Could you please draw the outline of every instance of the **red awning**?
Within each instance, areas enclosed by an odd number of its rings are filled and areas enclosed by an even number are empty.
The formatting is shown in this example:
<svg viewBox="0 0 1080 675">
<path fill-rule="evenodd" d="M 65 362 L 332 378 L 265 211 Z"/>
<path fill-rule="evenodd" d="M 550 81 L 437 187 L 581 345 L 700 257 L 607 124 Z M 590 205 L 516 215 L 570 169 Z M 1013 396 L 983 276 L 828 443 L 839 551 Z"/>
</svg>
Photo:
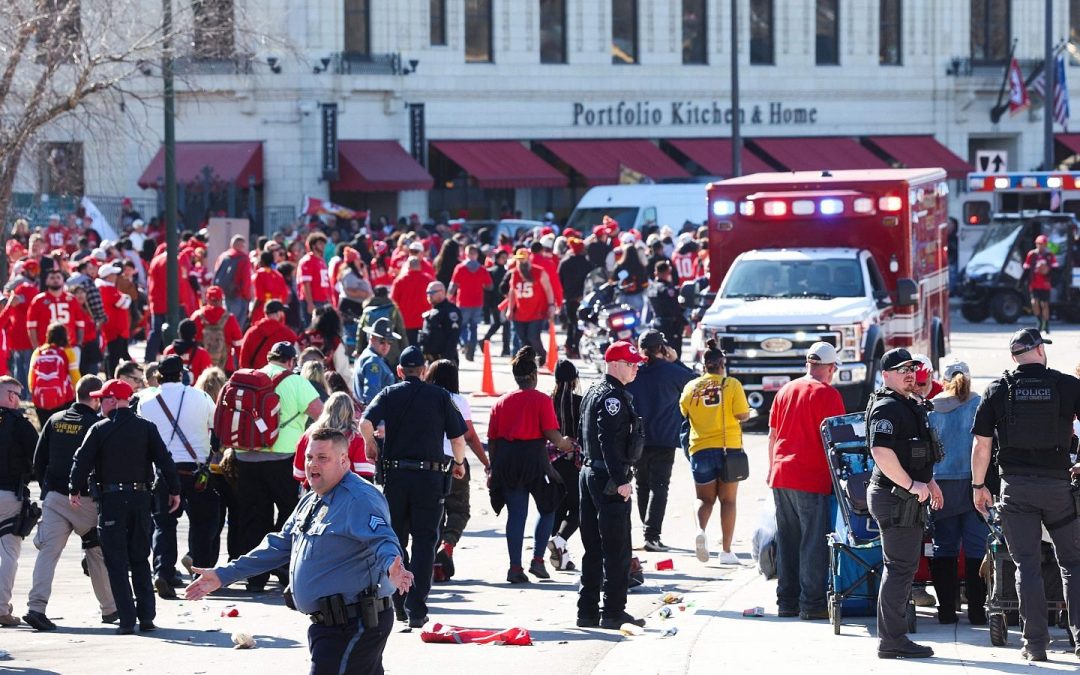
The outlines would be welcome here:
<svg viewBox="0 0 1080 675">
<path fill-rule="evenodd" d="M 696 139 L 668 139 L 668 143 L 678 151 L 703 168 L 708 174 L 723 177 L 732 177 L 732 144 L 729 138 L 698 138 Z M 742 174 L 774 171 L 774 169 L 744 146 L 741 151 Z"/>
<path fill-rule="evenodd" d="M 614 184 L 618 182 L 621 166 L 638 172 L 654 180 L 689 177 L 690 175 L 649 140 L 566 140 L 562 141 L 544 141 L 540 144 L 584 177 L 588 185 Z"/>
<path fill-rule="evenodd" d="M 847 137 L 806 137 L 784 138 L 759 138 L 748 140 L 779 164 L 791 171 L 842 170 L 890 168 L 888 163 L 878 157 L 854 140 Z"/>
<path fill-rule="evenodd" d="M 518 141 L 433 141 L 432 146 L 476 180 L 480 188 L 489 189 L 541 188 L 565 187 L 568 182 L 566 177 L 534 154 Z"/>
<path fill-rule="evenodd" d="M 338 141 L 339 167 L 339 179 L 331 183 L 331 190 L 346 192 L 394 192 L 406 190 L 431 190 L 434 178 L 394 140 L 370 141 Z"/>
<path fill-rule="evenodd" d="M 1076 154 L 1080 154 L 1080 134 L 1055 134 L 1055 140 L 1065 146 L 1070 151 Z"/>
<path fill-rule="evenodd" d="M 202 182 L 205 168 L 211 168 L 213 180 L 234 183 L 241 188 L 248 188 L 250 175 L 255 177 L 255 186 L 263 183 L 263 161 L 262 144 L 258 141 L 242 142 L 177 142 L 175 153 L 176 177 L 178 185 Z M 159 178 L 164 178 L 164 149 L 162 146 L 139 178 L 138 185 L 144 189 L 156 188 Z"/>
<path fill-rule="evenodd" d="M 939 167 L 945 169 L 950 178 L 963 178 L 973 170 L 971 166 L 947 147 L 938 142 L 931 136 L 873 136 L 866 139 L 873 145 L 895 160 L 901 168 Z"/>
</svg>

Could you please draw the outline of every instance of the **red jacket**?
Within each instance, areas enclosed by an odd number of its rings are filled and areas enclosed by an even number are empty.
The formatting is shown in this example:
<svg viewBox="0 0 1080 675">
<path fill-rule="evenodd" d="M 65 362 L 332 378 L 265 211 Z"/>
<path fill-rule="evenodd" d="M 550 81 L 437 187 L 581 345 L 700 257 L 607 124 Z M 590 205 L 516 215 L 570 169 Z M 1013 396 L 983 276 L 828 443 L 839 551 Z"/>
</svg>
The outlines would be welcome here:
<svg viewBox="0 0 1080 675">
<path fill-rule="evenodd" d="M 423 328 L 423 314 L 431 308 L 426 295 L 427 285 L 435 279 L 421 270 L 410 270 L 397 278 L 393 283 L 391 290 L 391 298 L 397 306 L 403 318 L 405 328 L 410 330 Z"/>
<path fill-rule="evenodd" d="M 193 379 L 197 379 L 205 369 L 211 367 L 213 364 L 210 356 L 206 349 L 197 345 L 194 349 L 190 349 L 183 354 L 179 355 L 181 359 L 191 372 Z M 165 356 L 177 354 L 174 344 L 169 344 L 162 353 Z"/>
<path fill-rule="evenodd" d="M 252 280 L 254 291 L 255 306 L 250 318 L 250 322 L 254 323 L 263 317 L 263 306 L 271 300 L 277 300 L 287 304 L 289 297 L 289 288 L 283 276 L 276 269 L 260 267 L 254 272 Z"/>
<path fill-rule="evenodd" d="M 557 306 L 561 307 L 563 302 L 563 288 L 558 273 L 558 268 L 559 260 L 553 255 L 545 253 L 539 254 L 530 254 L 530 261 L 534 267 L 541 267 L 546 273 L 554 295 L 554 301 Z"/>
<path fill-rule="evenodd" d="M 24 280 L 17 285 L 13 290 L 10 297 L 19 296 L 23 301 L 12 305 L 10 301 L 4 311 L 4 321 L 0 323 L 6 327 L 8 338 L 8 346 L 10 350 L 17 351 L 31 350 L 35 347 L 30 342 L 27 332 L 27 314 L 30 304 L 39 291 L 37 283 Z"/>
<path fill-rule="evenodd" d="M 241 298 L 247 301 L 251 300 L 253 296 L 252 285 L 252 269 L 251 262 L 247 255 L 230 248 L 219 256 L 214 267 L 215 274 L 223 262 L 228 258 L 233 257 L 237 258 L 237 264 L 232 289 L 225 289 L 227 297 L 233 292 L 233 297 Z"/>
<path fill-rule="evenodd" d="M 298 339 L 296 334 L 284 324 L 268 317 L 264 317 L 249 328 L 243 338 L 240 350 L 239 368 L 255 369 L 267 365 L 267 354 L 275 343 L 283 341 L 295 343 Z"/>
<path fill-rule="evenodd" d="M 99 279 L 96 283 L 100 294 L 107 318 L 105 323 L 102 327 L 102 334 L 106 342 L 110 342 L 116 339 L 130 337 L 130 329 L 131 317 L 129 309 L 131 304 L 130 296 L 119 291 L 115 285 Z"/>
<path fill-rule="evenodd" d="M 167 253 L 161 252 L 152 259 L 148 271 L 148 288 L 149 302 L 151 313 L 157 315 L 166 315 L 168 310 L 167 291 Z M 177 285 L 178 283 L 180 305 L 186 315 L 192 314 L 197 309 L 197 304 L 194 291 L 188 282 L 182 265 L 178 265 Z"/>
</svg>

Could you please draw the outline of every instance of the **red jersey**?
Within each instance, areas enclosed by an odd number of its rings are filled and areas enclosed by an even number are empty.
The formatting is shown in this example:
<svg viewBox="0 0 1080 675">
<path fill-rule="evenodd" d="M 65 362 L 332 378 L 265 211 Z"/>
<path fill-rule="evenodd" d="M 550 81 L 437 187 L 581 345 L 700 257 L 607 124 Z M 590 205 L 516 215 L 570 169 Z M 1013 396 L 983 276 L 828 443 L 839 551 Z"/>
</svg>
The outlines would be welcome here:
<svg viewBox="0 0 1080 675">
<path fill-rule="evenodd" d="M 76 301 L 73 307 L 73 314 L 77 314 L 77 321 L 81 321 L 83 325 L 83 337 L 81 345 L 97 341 L 98 334 L 97 327 L 87 308 L 83 305 Z M 74 338 L 71 338 L 73 344 Z"/>
<path fill-rule="evenodd" d="M 511 391 L 501 396 L 492 406 L 488 428 L 488 439 L 517 440 L 538 440 L 544 438 L 543 433 L 547 430 L 559 429 L 552 398 L 535 389 Z"/>
<path fill-rule="evenodd" d="M 844 405 L 840 393 L 833 387 L 808 377 L 803 377 L 787 383 L 777 394 L 772 405 L 769 423 L 776 437 L 768 481 L 769 487 L 790 489 L 819 494 L 831 494 L 832 486 L 830 470 L 821 445 L 820 429 L 821 421 L 827 417 L 844 414 Z"/>
<path fill-rule="evenodd" d="M 181 359 L 191 372 L 193 379 L 197 379 L 205 369 L 212 366 L 212 361 L 210 356 L 206 349 L 202 347 L 195 347 L 194 349 L 190 349 L 183 354 L 179 355 Z M 162 353 L 164 357 L 177 353 L 173 345 L 169 344 Z"/>
<path fill-rule="evenodd" d="M 310 299 L 305 297 L 305 290 L 303 284 L 307 281 L 311 286 L 311 301 L 317 304 L 330 303 L 331 291 L 329 280 L 329 271 L 326 263 L 322 258 L 309 252 L 299 262 L 296 279 L 299 299 L 303 301 Z"/>
<path fill-rule="evenodd" d="M 435 279 L 431 276 L 426 274 L 421 270 L 407 272 L 394 281 L 391 288 L 391 298 L 398 308 L 402 316 L 406 329 L 420 329 L 423 325 L 423 314 L 431 308 L 427 301 L 426 294 L 427 285 Z"/>
<path fill-rule="evenodd" d="M 50 226 L 46 227 L 43 233 L 49 250 L 65 249 L 68 242 L 68 228 L 62 225 Z"/>
<path fill-rule="evenodd" d="M 102 328 L 102 333 L 106 342 L 110 342 L 119 338 L 129 338 L 131 319 L 130 310 L 131 300 L 130 296 L 119 291 L 115 285 L 99 279 L 96 283 L 101 296 L 106 315 L 106 321 Z"/>
<path fill-rule="evenodd" d="M 17 285 L 11 293 L 7 310 L 8 316 L 4 324 L 7 328 L 9 342 L 8 346 L 10 350 L 21 351 L 30 350 L 35 347 L 30 341 L 27 331 L 27 314 L 31 303 L 40 290 L 37 283 L 25 280 Z M 14 304 L 9 303 L 16 297 L 21 298 L 21 302 Z"/>
<path fill-rule="evenodd" d="M 546 274 L 542 268 L 535 266 L 531 266 L 531 280 L 526 280 L 519 269 L 515 267 L 511 274 L 510 284 L 514 300 L 513 313 L 513 321 L 526 322 L 548 319 L 548 312 L 549 300 L 543 286 L 542 281 Z"/>
<path fill-rule="evenodd" d="M 69 345 L 78 346 L 78 334 L 84 327 L 77 301 L 72 294 L 62 290 L 59 295 L 54 295 L 48 292 L 39 293 L 31 302 L 27 312 L 26 326 L 28 330 L 37 330 L 37 343 L 35 347 L 45 343 L 45 337 L 48 326 L 52 323 L 61 323 L 67 325 Z"/>
<path fill-rule="evenodd" d="M 470 270 L 470 262 L 465 262 L 457 265 L 452 276 L 451 283 L 457 287 L 456 303 L 459 308 L 478 308 L 483 306 L 484 296 L 484 288 L 493 285 L 491 275 L 485 267 L 479 263 L 473 263 L 476 269 Z"/>
<path fill-rule="evenodd" d="M 271 268 L 261 267 L 255 271 L 253 278 L 254 298 L 256 302 L 250 321 L 254 323 L 263 317 L 263 306 L 271 300 L 277 300 L 285 304 L 289 301 L 289 289 L 286 281 L 279 271 Z"/>
<path fill-rule="evenodd" d="M 672 264 L 680 281 L 690 281 L 696 279 L 696 269 L 698 260 L 696 251 L 688 253 L 675 253 L 672 257 Z"/>
<path fill-rule="evenodd" d="M 1033 290 L 1051 290 L 1050 270 L 1057 267 L 1057 263 L 1056 256 L 1048 251 L 1045 253 L 1040 253 L 1038 249 L 1033 249 L 1027 253 L 1023 269 L 1031 271 L 1029 282 L 1029 288 Z M 1039 271 L 1037 264 L 1041 262 L 1045 262 L 1047 267 L 1045 272 Z"/>
<path fill-rule="evenodd" d="M 538 267 L 542 268 L 546 273 L 552 288 L 555 304 L 561 306 L 563 302 L 563 289 L 558 274 L 558 268 L 559 260 L 553 255 L 545 253 L 539 254 L 530 254 L 530 261 L 534 269 Z"/>
</svg>

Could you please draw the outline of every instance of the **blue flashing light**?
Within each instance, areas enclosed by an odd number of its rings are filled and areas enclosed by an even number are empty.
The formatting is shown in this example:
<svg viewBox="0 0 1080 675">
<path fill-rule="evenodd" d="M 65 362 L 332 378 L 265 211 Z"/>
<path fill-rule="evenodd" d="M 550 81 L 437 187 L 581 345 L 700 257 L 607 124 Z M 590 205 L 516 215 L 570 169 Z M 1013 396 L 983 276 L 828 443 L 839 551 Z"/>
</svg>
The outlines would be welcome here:
<svg viewBox="0 0 1080 675">
<path fill-rule="evenodd" d="M 819 204 L 819 212 L 823 215 L 834 215 L 842 213 L 844 209 L 843 202 L 839 199 L 828 198 L 826 199 L 822 199 Z"/>
</svg>

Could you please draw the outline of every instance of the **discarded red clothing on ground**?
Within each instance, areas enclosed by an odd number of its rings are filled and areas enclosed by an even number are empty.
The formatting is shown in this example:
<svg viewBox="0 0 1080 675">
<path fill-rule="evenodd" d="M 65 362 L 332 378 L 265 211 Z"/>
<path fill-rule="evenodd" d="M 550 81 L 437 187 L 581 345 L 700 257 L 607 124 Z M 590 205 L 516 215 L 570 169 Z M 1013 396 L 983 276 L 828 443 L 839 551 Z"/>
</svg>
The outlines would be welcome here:
<svg viewBox="0 0 1080 675">
<path fill-rule="evenodd" d="M 533 645 L 528 630 L 521 628 L 510 628 L 502 630 L 462 628 L 436 623 L 430 629 L 423 631 L 420 636 L 422 641 L 428 643 L 449 643 L 464 644 L 468 643 L 525 646 Z"/>
</svg>

